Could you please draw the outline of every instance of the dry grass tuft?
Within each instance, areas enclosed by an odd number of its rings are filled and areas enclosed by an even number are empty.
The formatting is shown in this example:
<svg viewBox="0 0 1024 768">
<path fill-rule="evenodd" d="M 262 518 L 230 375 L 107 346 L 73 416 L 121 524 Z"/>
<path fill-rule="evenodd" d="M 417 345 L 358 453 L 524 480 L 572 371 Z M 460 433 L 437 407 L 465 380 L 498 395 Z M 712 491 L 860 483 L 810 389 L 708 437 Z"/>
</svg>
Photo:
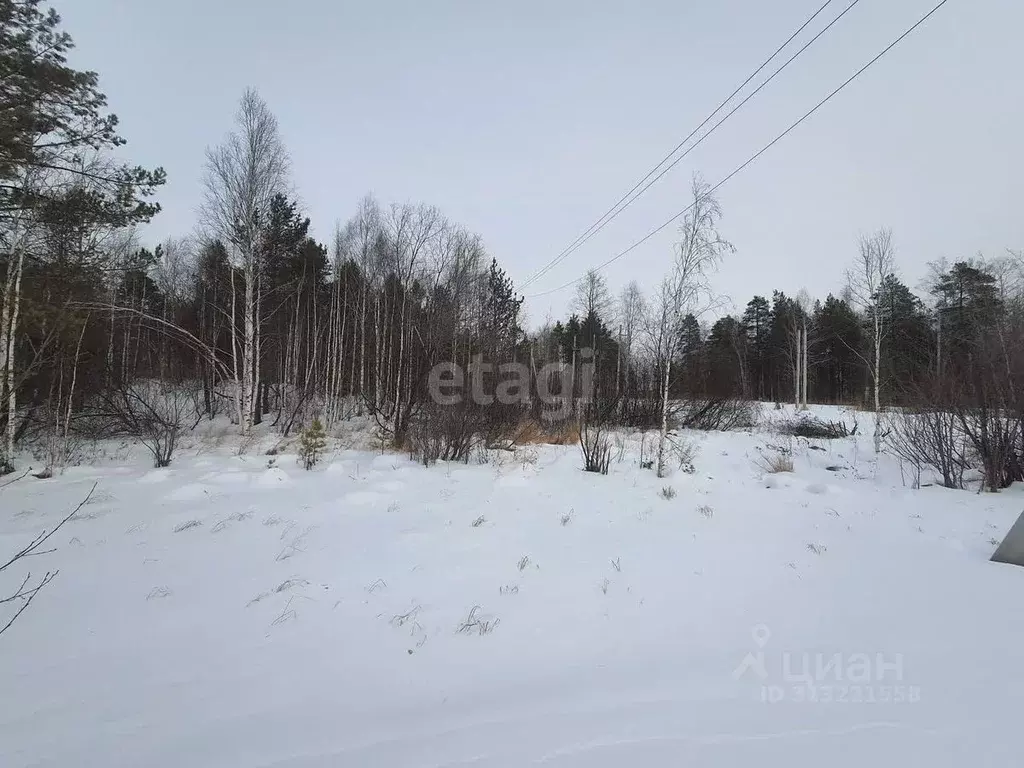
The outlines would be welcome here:
<svg viewBox="0 0 1024 768">
<path fill-rule="evenodd" d="M 536 444 L 569 445 L 577 443 L 580 437 L 580 427 L 577 421 L 571 419 L 557 422 L 546 423 L 532 419 L 524 419 L 520 424 L 516 432 L 518 444 Z"/>
<path fill-rule="evenodd" d="M 769 474 L 784 473 L 792 473 L 794 470 L 794 464 L 791 456 L 780 453 L 769 455 L 762 457 L 758 464 L 762 470 Z"/>
</svg>

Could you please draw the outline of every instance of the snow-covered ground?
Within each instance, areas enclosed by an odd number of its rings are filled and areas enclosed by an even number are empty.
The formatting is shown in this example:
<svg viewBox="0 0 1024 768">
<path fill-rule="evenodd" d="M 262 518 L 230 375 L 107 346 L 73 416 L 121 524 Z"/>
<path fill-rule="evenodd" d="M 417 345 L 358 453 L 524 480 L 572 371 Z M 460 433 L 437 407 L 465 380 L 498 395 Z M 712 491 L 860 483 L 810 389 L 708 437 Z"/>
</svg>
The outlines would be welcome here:
<svg viewBox="0 0 1024 768">
<path fill-rule="evenodd" d="M 231 445 L 179 452 L 171 468 L 153 471 L 142 453 L 70 469 L 51 480 L 24 479 L 0 491 L 0 555 L 10 553 L 68 512 L 97 484 L 91 500 L 54 538 L 57 551 L 28 559 L 0 584 L 3 594 L 31 570 L 61 569 L 59 575 L 0 640 L 0 766 L 231 766 L 293 768 L 340 766 L 735 766 L 1016 765 L 1020 760 L 1019 717 L 1024 708 L 1024 569 L 987 561 L 1023 506 L 1019 487 L 997 495 L 905 486 L 896 460 L 872 455 L 870 435 L 830 442 L 794 440 L 794 473 L 765 475 L 758 458 L 787 439 L 759 432 L 694 434 L 696 472 L 660 480 L 638 464 L 639 436 L 629 436 L 608 477 L 582 472 L 578 447 L 531 446 L 478 463 L 421 467 L 404 456 L 340 449 L 308 473 L 289 455 L 236 454 Z"/>
</svg>

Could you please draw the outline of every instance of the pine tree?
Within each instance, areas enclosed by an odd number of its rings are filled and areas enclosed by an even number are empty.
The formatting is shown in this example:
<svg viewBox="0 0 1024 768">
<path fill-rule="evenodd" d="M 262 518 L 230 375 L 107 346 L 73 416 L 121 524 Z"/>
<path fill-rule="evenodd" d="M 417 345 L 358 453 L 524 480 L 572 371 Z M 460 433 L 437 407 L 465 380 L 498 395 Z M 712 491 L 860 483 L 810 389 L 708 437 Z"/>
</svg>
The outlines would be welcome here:
<svg viewBox="0 0 1024 768">
<path fill-rule="evenodd" d="M 484 300 L 483 321 L 481 331 L 484 343 L 488 345 L 487 351 L 492 357 L 494 362 L 501 362 L 508 358 L 519 342 L 522 332 L 518 323 L 519 313 L 524 299 L 515 295 L 512 281 L 498 265 L 496 259 L 492 259 L 488 272 Z"/>
<path fill-rule="evenodd" d="M 680 390 L 682 394 L 693 397 L 701 393 L 703 386 L 703 370 L 704 344 L 699 323 L 693 313 L 688 313 L 683 318 L 679 335 L 680 365 L 678 369 L 681 380 Z"/>
<path fill-rule="evenodd" d="M 326 433 L 319 418 L 314 418 L 310 425 L 302 430 L 300 435 L 298 452 L 299 458 L 306 470 L 311 470 L 319 461 L 326 448 Z"/>
<path fill-rule="evenodd" d="M 106 97 L 99 91 L 97 73 L 77 71 L 67 66 L 67 55 L 74 46 L 70 35 L 60 29 L 61 19 L 53 9 L 43 10 L 41 0 L 0 0 L 0 231 L 3 248 L 0 265 L 0 400 L 6 407 L 0 418 L 5 437 L 0 445 L 0 469 L 11 467 L 19 389 L 19 320 L 49 306 L 22 306 L 22 283 L 31 230 L 41 223 L 49 227 L 57 223 L 64 234 L 100 225 L 122 227 L 149 220 L 160 207 L 147 199 L 165 179 L 163 169 L 149 170 L 117 164 L 105 153 L 126 143 L 117 132 L 117 116 L 105 113 Z"/>
<path fill-rule="evenodd" d="M 756 396 L 762 400 L 765 396 L 768 360 L 771 341 L 771 329 L 772 313 L 768 300 L 762 296 L 756 296 L 747 304 L 743 317 L 743 322 L 747 336 L 750 359 L 750 374 L 752 381 L 756 387 Z"/>
</svg>

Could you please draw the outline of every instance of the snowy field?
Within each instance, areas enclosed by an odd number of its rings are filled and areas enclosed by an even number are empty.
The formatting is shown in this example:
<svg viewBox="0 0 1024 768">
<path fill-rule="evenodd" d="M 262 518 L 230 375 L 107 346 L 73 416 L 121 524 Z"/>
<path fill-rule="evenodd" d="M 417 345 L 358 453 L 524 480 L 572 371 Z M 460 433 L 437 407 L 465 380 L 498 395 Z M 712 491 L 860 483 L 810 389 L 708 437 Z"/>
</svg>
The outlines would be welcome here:
<svg viewBox="0 0 1024 768">
<path fill-rule="evenodd" d="M 430 766 L 971 766 L 1020 764 L 1019 717 L 1024 708 L 1024 570 L 987 560 L 1024 505 L 1018 486 L 996 495 L 929 487 L 912 491 L 894 458 L 872 454 L 868 415 L 861 414 L 861 437 L 833 441 L 792 440 L 793 473 L 766 474 L 760 456 L 789 442 L 769 432 L 691 434 L 696 472 L 660 480 L 639 465 L 639 435 L 628 435 L 607 476 L 583 473 L 578 446 L 528 446 L 482 463 L 422 467 L 402 456 L 339 448 L 309 473 L 290 454 L 267 457 L 257 445 L 242 457 L 232 444 L 183 447 L 169 469 L 153 470 L 144 452 L 126 451 L 44 481 L 27 477 L 0 491 L 0 555 L 11 553 L 69 512 L 97 485 L 89 502 L 54 538 L 55 552 L 28 559 L 0 584 L 5 593 L 31 571 L 60 568 L 59 575 L 0 640 L 0 766 L 237 766 L 271 768 Z M 831 409 L 815 409 L 830 418 L 854 416 Z"/>
</svg>

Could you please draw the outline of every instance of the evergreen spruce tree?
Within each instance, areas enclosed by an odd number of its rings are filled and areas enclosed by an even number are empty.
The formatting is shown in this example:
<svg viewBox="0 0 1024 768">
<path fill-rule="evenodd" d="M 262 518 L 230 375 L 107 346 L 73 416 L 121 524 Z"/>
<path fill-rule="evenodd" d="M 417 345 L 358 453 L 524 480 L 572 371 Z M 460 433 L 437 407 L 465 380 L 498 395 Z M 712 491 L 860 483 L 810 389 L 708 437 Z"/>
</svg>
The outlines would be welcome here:
<svg viewBox="0 0 1024 768">
<path fill-rule="evenodd" d="M 326 433 L 319 418 L 314 418 L 308 427 L 304 428 L 300 434 L 298 453 L 299 458 L 306 470 L 311 470 L 320 460 L 326 448 Z"/>
</svg>

